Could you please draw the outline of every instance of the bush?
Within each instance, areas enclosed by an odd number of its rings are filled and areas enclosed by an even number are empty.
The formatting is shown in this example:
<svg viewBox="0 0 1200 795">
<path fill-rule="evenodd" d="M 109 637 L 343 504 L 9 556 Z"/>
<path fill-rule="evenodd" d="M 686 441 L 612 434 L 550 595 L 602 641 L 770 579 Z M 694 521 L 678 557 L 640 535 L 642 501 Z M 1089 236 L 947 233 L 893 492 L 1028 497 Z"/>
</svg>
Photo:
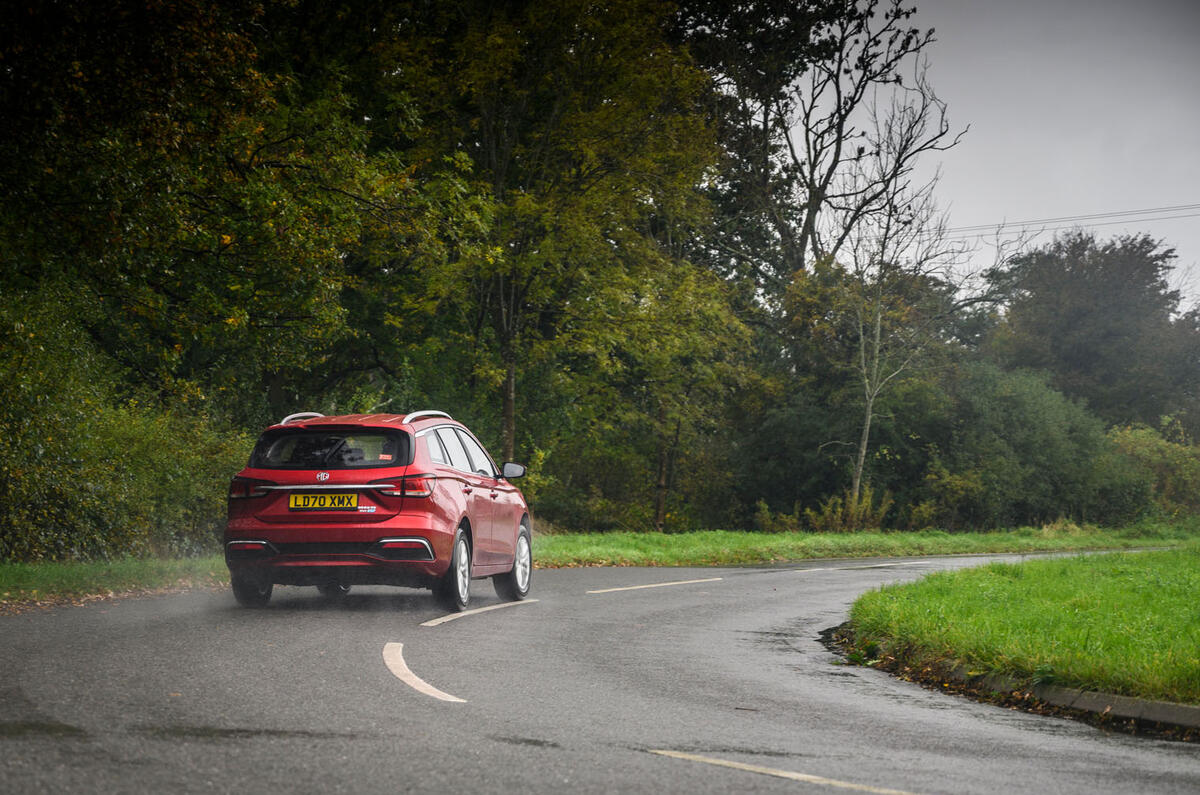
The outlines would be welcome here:
<svg viewBox="0 0 1200 795">
<path fill-rule="evenodd" d="M 241 466 L 250 441 L 239 435 L 219 433 L 204 416 L 116 397 L 117 385 L 112 366 L 90 346 L 82 329 L 73 322 L 72 299 L 68 291 L 45 288 L 34 294 L 9 297 L 0 310 L 0 560 L 15 561 L 90 559 L 137 555 L 215 552 L 218 532 L 224 517 L 224 494 L 229 476 Z"/>
<path fill-rule="evenodd" d="M 833 495 L 823 501 L 816 510 L 811 508 L 803 509 L 797 504 L 792 513 L 772 512 L 764 500 L 757 501 L 753 524 L 758 531 L 769 533 L 782 533 L 806 531 L 825 533 L 845 533 L 859 531 L 877 531 L 883 527 L 885 517 L 893 504 L 892 496 L 885 492 L 876 504 L 874 490 L 868 485 L 864 485 L 857 500 L 853 498 L 848 490 L 842 495 Z"/>
<path fill-rule="evenodd" d="M 1062 517 L 1114 525 L 1133 520 L 1150 505 L 1150 485 L 1143 470 L 1117 455 L 1117 447 L 1105 434 L 1103 423 L 1080 405 L 1047 386 L 1043 378 L 1035 374 L 1003 372 L 993 366 L 979 363 L 963 366 L 950 387 L 955 401 L 948 424 L 955 430 L 945 441 L 945 453 L 933 453 L 907 522 L 912 527 L 972 528 L 1043 524 Z"/>
<path fill-rule="evenodd" d="M 1165 516 L 1172 517 L 1187 514 L 1200 514 L 1200 446 L 1191 443 L 1181 434 L 1175 433 L 1177 441 L 1170 441 L 1162 432 L 1146 426 L 1113 427 L 1108 436 L 1121 456 L 1124 466 L 1142 471 L 1152 485 L 1152 498 L 1157 509 Z"/>
<path fill-rule="evenodd" d="M 843 496 L 833 495 L 821 504 L 818 510 L 804 509 L 804 518 L 811 529 L 817 532 L 846 532 L 879 530 L 883 525 L 884 518 L 892 506 L 893 501 L 889 493 L 884 493 L 876 505 L 873 490 L 868 484 L 863 486 L 856 500 L 848 489 Z"/>
<path fill-rule="evenodd" d="M 805 529 L 801 515 L 801 511 L 798 504 L 791 514 L 780 512 L 772 512 L 766 502 L 760 498 L 756 504 L 753 519 L 753 525 L 756 530 L 766 533 L 781 533 L 798 532 Z"/>
</svg>

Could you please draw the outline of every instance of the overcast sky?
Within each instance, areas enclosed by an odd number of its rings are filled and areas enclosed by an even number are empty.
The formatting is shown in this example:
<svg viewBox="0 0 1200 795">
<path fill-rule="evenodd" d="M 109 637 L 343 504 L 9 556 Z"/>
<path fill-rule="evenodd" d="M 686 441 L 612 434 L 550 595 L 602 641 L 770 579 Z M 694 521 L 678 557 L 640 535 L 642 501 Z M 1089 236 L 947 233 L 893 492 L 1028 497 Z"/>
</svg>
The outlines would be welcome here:
<svg viewBox="0 0 1200 795">
<path fill-rule="evenodd" d="M 1102 240 L 1123 233 L 1147 232 L 1178 249 L 1175 285 L 1185 290 L 1187 306 L 1200 300 L 1200 0 L 915 0 L 917 25 L 934 28 L 937 40 L 929 52 L 931 81 L 957 127 L 971 126 L 961 145 L 942 156 L 942 180 L 937 193 L 941 206 L 949 210 L 951 228 L 1078 216 L 1091 216 L 1190 205 L 1190 209 L 1083 219 Z M 976 254 L 976 265 L 991 264 L 990 249 Z M 1070 226 L 1070 222 L 1049 222 L 1033 228 Z M 1166 221 L 1149 219 L 1183 215 L 1193 216 Z M 1050 241 L 1053 232 L 1046 231 L 1036 242 Z"/>
</svg>

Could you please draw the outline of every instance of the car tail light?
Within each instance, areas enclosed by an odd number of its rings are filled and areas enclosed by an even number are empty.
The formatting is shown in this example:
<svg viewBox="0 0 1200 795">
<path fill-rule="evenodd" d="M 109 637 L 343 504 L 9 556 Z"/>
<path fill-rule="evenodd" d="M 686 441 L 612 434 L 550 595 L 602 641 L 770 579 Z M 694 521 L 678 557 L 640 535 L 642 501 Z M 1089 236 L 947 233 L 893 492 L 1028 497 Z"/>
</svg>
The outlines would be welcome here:
<svg viewBox="0 0 1200 795">
<path fill-rule="evenodd" d="M 418 537 L 395 537 L 379 539 L 377 556 L 390 560 L 423 561 L 431 561 L 435 559 L 432 547 L 426 539 Z"/>
<path fill-rule="evenodd" d="M 230 543 L 226 546 L 230 551 L 239 552 L 259 552 L 267 550 L 267 546 L 264 542 L 258 541 L 235 541 Z"/>
<path fill-rule="evenodd" d="M 225 552 L 227 560 L 255 560 L 273 556 L 278 554 L 278 550 L 267 541 L 248 539 L 236 539 L 226 543 Z"/>
<path fill-rule="evenodd" d="M 256 498 L 266 496 L 269 487 L 275 485 L 271 482 L 236 476 L 230 482 L 228 498 L 235 499 Z"/>
<path fill-rule="evenodd" d="M 419 474 L 372 482 L 372 486 L 376 487 L 380 493 L 388 496 L 409 497 L 417 497 L 421 498 L 430 496 L 433 492 L 436 481 L 436 476 L 429 474 Z"/>
<path fill-rule="evenodd" d="M 408 549 L 421 549 L 423 550 L 428 548 L 428 544 L 415 540 L 410 540 L 397 539 L 393 540 L 385 540 L 380 543 L 380 547 L 385 550 Z"/>
</svg>

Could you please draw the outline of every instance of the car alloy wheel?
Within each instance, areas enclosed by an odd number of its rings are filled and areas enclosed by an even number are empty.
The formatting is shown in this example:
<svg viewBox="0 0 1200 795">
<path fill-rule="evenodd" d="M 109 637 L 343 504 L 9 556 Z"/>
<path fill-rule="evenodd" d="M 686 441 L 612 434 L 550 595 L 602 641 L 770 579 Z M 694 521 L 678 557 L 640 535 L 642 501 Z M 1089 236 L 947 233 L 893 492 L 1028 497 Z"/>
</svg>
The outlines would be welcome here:
<svg viewBox="0 0 1200 795">
<path fill-rule="evenodd" d="M 453 611 L 460 612 L 465 609 L 469 601 L 471 558 L 470 544 L 464 531 L 460 529 L 456 534 L 452 552 L 451 565 L 445 576 L 439 595 L 444 606 Z"/>
<path fill-rule="evenodd" d="M 494 576 L 493 581 L 497 593 L 501 598 L 512 601 L 522 600 L 528 595 L 530 588 L 532 565 L 531 547 L 528 526 L 522 521 L 518 534 L 513 567 L 508 573 Z"/>
</svg>

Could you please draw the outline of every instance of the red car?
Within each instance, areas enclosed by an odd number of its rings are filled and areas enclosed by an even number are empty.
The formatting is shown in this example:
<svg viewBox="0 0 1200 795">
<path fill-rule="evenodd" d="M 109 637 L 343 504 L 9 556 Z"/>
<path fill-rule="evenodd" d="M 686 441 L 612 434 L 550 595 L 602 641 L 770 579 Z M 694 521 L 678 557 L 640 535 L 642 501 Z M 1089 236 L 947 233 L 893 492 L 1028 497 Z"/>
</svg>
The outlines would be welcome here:
<svg viewBox="0 0 1200 795">
<path fill-rule="evenodd" d="M 262 607 L 269 602 L 274 584 L 314 585 L 329 598 L 343 595 L 355 584 L 381 584 L 431 588 L 448 608 L 461 612 L 468 605 L 470 580 L 491 576 L 500 597 L 520 601 L 529 593 L 532 564 L 530 519 L 525 499 L 511 481 L 526 473 L 522 464 L 506 463 L 499 469 L 471 431 L 441 411 L 419 411 L 406 416 L 381 414 L 326 417 L 312 412 L 294 414 L 264 431 L 253 450 L 248 466 L 231 479 L 224 550 L 235 597 L 243 606 Z"/>
</svg>

